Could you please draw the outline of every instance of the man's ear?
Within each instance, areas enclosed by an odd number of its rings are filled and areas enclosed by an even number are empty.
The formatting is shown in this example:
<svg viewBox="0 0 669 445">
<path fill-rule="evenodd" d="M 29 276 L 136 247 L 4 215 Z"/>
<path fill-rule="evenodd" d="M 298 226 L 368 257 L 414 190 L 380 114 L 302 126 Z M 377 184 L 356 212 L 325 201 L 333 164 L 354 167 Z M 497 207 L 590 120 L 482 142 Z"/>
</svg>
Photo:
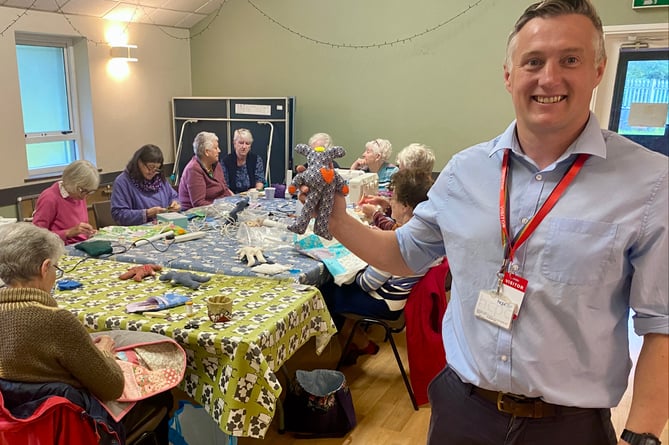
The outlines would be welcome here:
<svg viewBox="0 0 669 445">
<path fill-rule="evenodd" d="M 510 75 L 510 70 L 508 69 L 506 64 L 504 64 L 503 68 L 505 89 L 506 87 L 507 91 L 511 92 Z"/>
</svg>

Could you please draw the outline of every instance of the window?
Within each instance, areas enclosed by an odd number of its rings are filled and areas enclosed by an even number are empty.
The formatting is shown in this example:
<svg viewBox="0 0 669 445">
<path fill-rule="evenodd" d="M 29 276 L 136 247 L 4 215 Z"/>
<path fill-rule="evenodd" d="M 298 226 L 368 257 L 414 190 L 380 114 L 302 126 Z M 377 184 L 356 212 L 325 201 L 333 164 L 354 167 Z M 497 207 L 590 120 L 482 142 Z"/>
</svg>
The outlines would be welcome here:
<svg viewBox="0 0 669 445">
<path fill-rule="evenodd" d="M 78 110 L 74 74 L 73 44 L 72 40 L 60 37 L 24 34 L 17 34 L 16 39 L 17 61 L 26 146 L 26 153 L 29 176 L 60 174 L 66 165 L 81 157 Z"/>
<path fill-rule="evenodd" d="M 652 150 L 668 155 L 669 151 L 667 133 L 669 129 L 669 52 L 668 48 L 660 49 L 630 49 L 622 48 L 619 57 L 610 116 L 609 129 L 617 132 Z"/>
</svg>

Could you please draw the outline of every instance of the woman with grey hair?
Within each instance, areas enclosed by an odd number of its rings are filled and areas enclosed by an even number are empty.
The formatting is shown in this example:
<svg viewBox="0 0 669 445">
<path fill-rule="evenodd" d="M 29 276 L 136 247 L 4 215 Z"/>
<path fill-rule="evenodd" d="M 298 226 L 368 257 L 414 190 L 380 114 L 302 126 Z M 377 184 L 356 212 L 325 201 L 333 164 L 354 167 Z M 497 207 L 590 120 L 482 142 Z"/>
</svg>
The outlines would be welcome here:
<svg viewBox="0 0 669 445">
<path fill-rule="evenodd" d="M 392 146 L 389 140 L 383 139 L 375 139 L 365 144 L 365 149 L 361 157 L 356 160 L 350 167 L 351 170 L 362 170 L 366 172 L 377 173 L 379 181 L 379 190 L 386 191 L 390 182 L 391 176 L 399 169 L 394 165 L 388 162 L 392 153 Z"/>
<path fill-rule="evenodd" d="M 226 180 L 233 192 L 238 193 L 254 188 L 258 190 L 262 190 L 264 186 L 265 176 L 263 161 L 261 157 L 251 151 L 253 140 L 252 133 L 247 129 L 241 128 L 234 131 L 233 138 L 233 152 L 223 158 L 222 163 Z"/>
<path fill-rule="evenodd" d="M 68 165 L 63 172 L 62 179 L 43 191 L 38 198 L 33 216 L 33 224 L 56 233 L 66 244 L 70 244 L 85 240 L 96 232 L 89 223 L 86 197 L 96 191 L 99 185 L 100 177 L 97 168 L 87 160 L 77 160 Z"/>
<path fill-rule="evenodd" d="M 114 341 L 106 335 L 95 343 L 79 320 L 67 310 L 58 308 L 58 304 L 51 294 L 57 278 L 63 273 L 57 264 L 64 251 L 63 241 L 53 233 L 28 223 L 21 223 L 0 225 L 0 277 L 7 285 L 0 290 L 0 336 L 3 340 L 0 352 L 0 379 L 20 382 L 60 382 L 79 388 L 85 388 L 101 400 L 114 400 L 120 396 L 124 387 L 124 378 L 121 369 L 114 359 Z"/>
<path fill-rule="evenodd" d="M 233 195 L 228 186 L 222 168 L 219 164 L 219 157 L 220 151 L 218 138 L 216 134 L 204 131 L 197 134 L 193 143 L 194 155 L 182 172 L 179 188 L 179 200 L 183 211 L 195 207 L 209 205 L 213 203 L 215 199 Z"/>
<path fill-rule="evenodd" d="M 420 171 L 425 173 L 428 175 L 432 175 L 435 161 L 435 156 L 432 150 L 426 145 L 418 143 L 412 143 L 401 150 L 398 154 L 396 160 L 399 169 L 411 169 Z"/>
<path fill-rule="evenodd" d="M 92 395 L 102 402 L 116 400 L 122 395 L 125 384 L 124 374 L 116 360 L 114 339 L 107 335 L 98 335 L 93 339 L 75 315 L 67 310 L 59 307 L 52 294 L 56 281 L 64 273 L 57 264 L 64 251 L 63 242 L 56 234 L 27 222 L 0 225 L 0 278 L 6 285 L 0 289 L 0 368 L 0 383 L 6 408 L 13 403 L 24 406 L 26 400 L 38 401 L 51 396 L 62 396 L 81 407 L 94 417 L 102 414 L 107 424 L 116 429 L 122 426 L 106 417 L 106 413 Z M 158 407 L 172 407 L 172 397 L 168 391 L 147 398 L 137 403 L 123 418 L 121 422 L 126 431 L 134 431 L 145 419 L 145 413 Z M 167 417 L 155 431 L 167 441 Z"/>
</svg>

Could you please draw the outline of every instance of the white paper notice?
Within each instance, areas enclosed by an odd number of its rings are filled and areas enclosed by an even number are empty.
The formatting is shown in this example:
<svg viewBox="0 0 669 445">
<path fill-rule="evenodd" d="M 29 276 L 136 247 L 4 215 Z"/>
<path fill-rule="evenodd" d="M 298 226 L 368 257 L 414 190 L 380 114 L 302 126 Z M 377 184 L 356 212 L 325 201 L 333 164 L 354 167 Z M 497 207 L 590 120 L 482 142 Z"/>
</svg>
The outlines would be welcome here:
<svg viewBox="0 0 669 445">
<path fill-rule="evenodd" d="M 628 121 L 629 126 L 650 127 L 664 127 L 667 120 L 668 104 L 666 103 L 631 103 Z"/>
<path fill-rule="evenodd" d="M 250 115 L 254 115 L 271 116 L 271 105 L 246 104 L 235 104 L 235 113 L 240 114 Z"/>
</svg>

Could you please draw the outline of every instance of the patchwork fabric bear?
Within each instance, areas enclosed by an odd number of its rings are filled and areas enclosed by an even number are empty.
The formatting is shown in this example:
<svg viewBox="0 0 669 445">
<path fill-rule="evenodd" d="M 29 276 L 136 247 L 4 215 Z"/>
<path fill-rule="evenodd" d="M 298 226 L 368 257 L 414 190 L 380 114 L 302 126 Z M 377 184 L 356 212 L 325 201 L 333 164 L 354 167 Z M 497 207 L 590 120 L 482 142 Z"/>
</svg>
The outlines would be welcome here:
<svg viewBox="0 0 669 445">
<path fill-rule="evenodd" d="M 290 193 L 295 194 L 304 184 L 310 188 L 301 212 L 293 223 L 287 227 L 290 231 L 300 234 L 305 232 L 312 215 L 316 214 L 314 225 L 314 233 L 329 240 L 333 238 L 328 229 L 328 220 L 333 208 L 334 198 L 337 191 L 347 195 L 349 191 L 348 186 L 343 178 L 333 169 L 333 159 L 345 156 L 345 151 L 343 147 L 335 146 L 327 149 L 321 146 L 312 148 L 306 144 L 298 144 L 295 148 L 296 152 L 306 156 L 308 166 L 306 170 L 296 175 L 288 189 Z"/>
</svg>

